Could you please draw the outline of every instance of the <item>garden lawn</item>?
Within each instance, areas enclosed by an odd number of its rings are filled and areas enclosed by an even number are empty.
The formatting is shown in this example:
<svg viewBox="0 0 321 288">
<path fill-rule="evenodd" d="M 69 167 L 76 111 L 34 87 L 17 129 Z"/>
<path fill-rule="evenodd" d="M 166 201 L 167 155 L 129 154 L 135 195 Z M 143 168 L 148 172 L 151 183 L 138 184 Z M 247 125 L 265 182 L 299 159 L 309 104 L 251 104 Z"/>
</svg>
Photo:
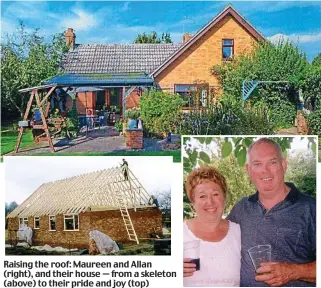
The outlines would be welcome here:
<svg viewBox="0 0 321 288">
<path fill-rule="evenodd" d="M 0 155 L 3 155 L 8 153 L 14 150 L 19 132 L 11 129 L 6 129 L 6 127 L 2 127 L 1 134 L 1 150 Z M 29 145 L 33 143 L 33 139 L 31 130 L 25 130 L 20 145 L 21 148 Z"/>
</svg>

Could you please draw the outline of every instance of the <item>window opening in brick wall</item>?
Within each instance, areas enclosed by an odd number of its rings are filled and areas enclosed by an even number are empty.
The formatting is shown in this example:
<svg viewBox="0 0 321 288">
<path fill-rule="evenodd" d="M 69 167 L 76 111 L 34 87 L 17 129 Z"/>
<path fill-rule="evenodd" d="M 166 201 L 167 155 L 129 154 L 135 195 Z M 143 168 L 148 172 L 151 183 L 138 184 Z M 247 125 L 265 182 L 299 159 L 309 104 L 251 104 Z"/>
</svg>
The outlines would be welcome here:
<svg viewBox="0 0 321 288">
<path fill-rule="evenodd" d="M 50 217 L 49 215 L 49 230 L 52 231 L 56 231 L 56 217 L 55 215 L 51 215 Z"/>
<path fill-rule="evenodd" d="M 175 84 L 175 93 L 181 95 L 181 97 L 187 102 L 183 107 L 187 108 L 198 107 L 196 106 L 203 107 L 207 107 L 208 99 L 208 84 Z M 197 95 L 196 95 L 198 91 L 200 88 L 198 97 Z"/>
<path fill-rule="evenodd" d="M 64 230 L 68 231 L 72 231 L 79 230 L 79 216 L 76 214 L 72 214 L 68 215 L 64 215 Z"/>
<path fill-rule="evenodd" d="M 40 217 L 39 216 L 35 216 L 34 219 L 34 229 L 39 229 L 40 227 Z"/>
<path fill-rule="evenodd" d="M 222 56 L 223 60 L 231 60 L 233 59 L 234 51 L 234 40 L 232 39 L 223 39 L 222 42 Z"/>
<path fill-rule="evenodd" d="M 19 228 L 21 228 L 23 224 L 27 226 L 28 226 L 28 218 L 26 217 L 22 217 L 24 218 L 19 218 Z"/>
</svg>

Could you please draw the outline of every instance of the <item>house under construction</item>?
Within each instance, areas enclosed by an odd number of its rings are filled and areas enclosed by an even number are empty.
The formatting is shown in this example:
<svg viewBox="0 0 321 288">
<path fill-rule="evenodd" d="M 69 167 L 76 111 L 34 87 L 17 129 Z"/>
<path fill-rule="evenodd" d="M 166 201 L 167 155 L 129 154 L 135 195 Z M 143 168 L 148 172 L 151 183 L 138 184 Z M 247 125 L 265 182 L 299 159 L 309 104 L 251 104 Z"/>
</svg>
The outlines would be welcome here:
<svg viewBox="0 0 321 288">
<path fill-rule="evenodd" d="M 129 168 L 126 167 L 129 180 L 125 181 L 123 170 L 118 167 L 108 169 L 43 184 L 20 205 L 8 215 L 8 230 L 16 231 L 24 224 L 33 229 L 33 245 L 45 245 L 83 248 L 88 247 L 89 239 L 89 231 L 98 230 L 107 235 L 117 242 L 123 242 L 134 241 L 138 243 L 140 238 L 149 238 L 151 233 L 162 233 L 162 218 L 161 211 L 156 207 L 150 204 L 150 196 Z"/>
</svg>

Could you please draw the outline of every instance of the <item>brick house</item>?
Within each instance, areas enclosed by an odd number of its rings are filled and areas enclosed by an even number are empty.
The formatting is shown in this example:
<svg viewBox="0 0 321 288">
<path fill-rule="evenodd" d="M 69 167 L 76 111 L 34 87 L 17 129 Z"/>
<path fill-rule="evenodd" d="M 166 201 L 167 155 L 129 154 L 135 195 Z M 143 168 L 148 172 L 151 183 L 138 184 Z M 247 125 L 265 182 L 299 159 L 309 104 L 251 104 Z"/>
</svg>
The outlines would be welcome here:
<svg viewBox="0 0 321 288">
<path fill-rule="evenodd" d="M 24 224 L 33 229 L 33 245 L 42 245 L 47 244 L 53 246 L 88 248 L 89 242 L 89 231 L 98 230 L 118 242 L 138 241 L 142 238 L 149 238 L 151 233 L 162 233 L 162 215 L 160 209 L 150 204 L 150 196 L 141 184 L 128 168 L 129 181 L 124 181 L 123 173 L 119 167 L 103 170 L 43 184 L 35 191 L 20 205 L 8 215 L 8 227 L 9 235 L 16 231 Z"/>
<path fill-rule="evenodd" d="M 99 109 L 104 105 L 109 106 L 118 106 L 127 109 L 139 105 L 139 97 L 145 88 L 153 86 L 165 91 L 180 94 L 183 98 L 187 98 L 190 91 L 194 90 L 202 82 L 202 97 L 192 105 L 205 106 L 208 91 L 211 87 L 219 93 L 220 89 L 217 77 L 209 71 L 213 66 L 224 61 L 231 61 L 235 55 L 250 52 L 259 41 L 264 41 L 264 37 L 239 14 L 233 7 L 229 5 L 193 36 L 187 33 L 183 37 L 183 43 L 179 44 L 124 44 L 88 45 L 75 43 L 76 36 L 70 27 L 65 34 L 66 42 L 71 45 L 71 49 L 62 62 L 62 70 L 66 75 L 56 77 L 44 84 L 73 84 L 64 80 L 75 76 L 79 79 L 83 77 L 84 83 L 94 83 L 93 79 L 98 78 L 107 82 L 100 86 L 101 90 L 97 91 L 78 92 L 77 107 L 80 114 L 85 113 L 84 107 L 94 110 Z M 89 82 L 87 77 L 91 78 Z"/>
</svg>

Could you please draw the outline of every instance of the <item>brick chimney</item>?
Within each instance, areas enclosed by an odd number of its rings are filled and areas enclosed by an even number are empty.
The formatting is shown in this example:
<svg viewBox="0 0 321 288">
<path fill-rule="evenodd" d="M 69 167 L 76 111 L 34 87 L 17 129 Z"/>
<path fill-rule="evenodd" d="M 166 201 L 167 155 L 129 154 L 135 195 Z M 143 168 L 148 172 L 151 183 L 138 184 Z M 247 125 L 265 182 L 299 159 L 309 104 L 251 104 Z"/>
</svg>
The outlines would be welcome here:
<svg viewBox="0 0 321 288">
<path fill-rule="evenodd" d="M 189 41 L 192 37 L 193 36 L 189 33 L 184 33 L 183 36 L 183 44 L 184 44 Z"/>
<path fill-rule="evenodd" d="M 72 51 L 73 50 L 75 46 L 75 42 L 76 36 L 74 32 L 72 31 L 75 31 L 71 28 L 68 28 L 66 32 L 65 33 L 65 37 L 66 45 L 70 46 L 69 51 Z"/>
</svg>

